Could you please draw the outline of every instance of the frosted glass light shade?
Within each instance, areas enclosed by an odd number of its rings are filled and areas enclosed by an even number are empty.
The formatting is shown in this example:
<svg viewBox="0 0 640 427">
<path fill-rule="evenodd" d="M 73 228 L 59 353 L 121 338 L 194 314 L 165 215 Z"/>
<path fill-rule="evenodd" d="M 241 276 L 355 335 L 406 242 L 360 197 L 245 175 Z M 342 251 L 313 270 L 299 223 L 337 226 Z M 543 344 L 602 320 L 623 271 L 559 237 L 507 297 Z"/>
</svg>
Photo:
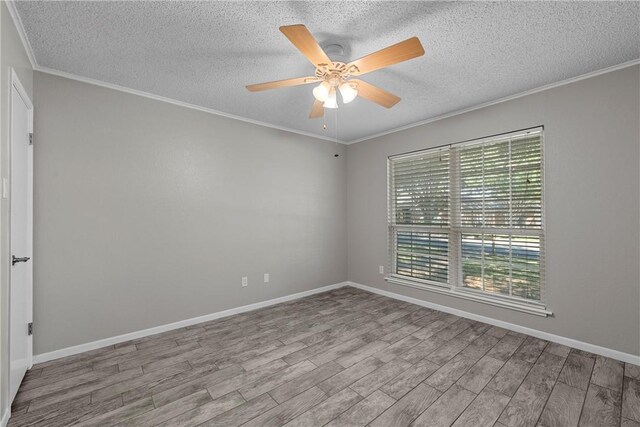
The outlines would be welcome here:
<svg viewBox="0 0 640 427">
<path fill-rule="evenodd" d="M 321 102 L 325 102 L 329 95 L 330 90 L 331 86 L 328 82 L 325 81 L 313 89 L 313 94 L 316 100 L 320 101 Z"/>
<path fill-rule="evenodd" d="M 331 88 L 327 97 L 323 104 L 324 108 L 338 108 L 336 93 L 335 88 Z"/>
<path fill-rule="evenodd" d="M 343 82 L 339 87 L 340 92 L 344 103 L 346 104 L 352 101 L 356 97 L 358 93 L 356 89 L 351 86 L 348 82 Z"/>
</svg>

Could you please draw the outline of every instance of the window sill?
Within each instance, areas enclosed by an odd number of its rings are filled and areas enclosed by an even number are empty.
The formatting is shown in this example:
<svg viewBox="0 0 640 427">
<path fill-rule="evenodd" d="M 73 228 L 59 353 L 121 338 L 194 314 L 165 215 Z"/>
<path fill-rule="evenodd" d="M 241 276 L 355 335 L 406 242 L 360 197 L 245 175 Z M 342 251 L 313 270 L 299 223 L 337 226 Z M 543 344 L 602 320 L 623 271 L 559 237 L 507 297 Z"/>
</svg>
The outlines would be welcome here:
<svg viewBox="0 0 640 427">
<path fill-rule="evenodd" d="M 554 314 L 543 306 L 538 304 L 533 304 L 521 303 L 517 301 L 510 301 L 488 296 L 480 295 L 463 290 L 459 290 L 438 286 L 420 283 L 394 276 L 388 276 L 384 279 L 390 283 L 419 289 L 459 298 L 478 302 L 486 304 L 544 317 Z"/>
</svg>

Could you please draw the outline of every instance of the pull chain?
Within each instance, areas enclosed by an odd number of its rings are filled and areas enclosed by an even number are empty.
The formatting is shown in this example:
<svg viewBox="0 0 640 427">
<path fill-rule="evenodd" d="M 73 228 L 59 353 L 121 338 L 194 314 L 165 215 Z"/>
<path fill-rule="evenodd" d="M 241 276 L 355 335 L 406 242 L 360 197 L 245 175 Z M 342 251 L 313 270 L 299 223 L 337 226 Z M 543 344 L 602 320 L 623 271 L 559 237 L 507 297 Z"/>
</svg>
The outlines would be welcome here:
<svg viewBox="0 0 640 427">
<path fill-rule="evenodd" d="M 339 157 L 338 150 L 338 111 L 336 108 L 334 113 L 335 133 L 335 146 L 336 152 L 334 155 L 335 158 Z"/>
<path fill-rule="evenodd" d="M 330 109 L 335 111 L 333 112 L 334 116 L 335 138 L 335 147 L 336 153 L 335 151 L 334 157 L 339 157 L 338 150 L 338 124 L 337 109 Z M 323 130 L 327 131 L 327 113 L 329 109 L 324 109 L 323 120 Z"/>
</svg>

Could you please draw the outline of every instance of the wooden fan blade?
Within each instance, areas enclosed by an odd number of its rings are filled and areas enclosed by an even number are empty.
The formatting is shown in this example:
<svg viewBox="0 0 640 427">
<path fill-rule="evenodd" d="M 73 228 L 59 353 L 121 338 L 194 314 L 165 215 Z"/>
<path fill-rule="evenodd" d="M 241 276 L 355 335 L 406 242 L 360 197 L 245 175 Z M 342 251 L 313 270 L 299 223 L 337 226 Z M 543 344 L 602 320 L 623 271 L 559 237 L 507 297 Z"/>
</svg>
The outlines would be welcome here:
<svg viewBox="0 0 640 427">
<path fill-rule="evenodd" d="M 311 112 L 309 116 L 310 119 L 318 118 L 323 117 L 324 113 L 324 111 L 323 102 L 317 101 L 319 100 L 314 100 L 314 104 L 313 104 Z"/>
<path fill-rule="evenodd" d="M 378 87 L 358 79 L 352 79 L 348 81 L 357 84 L 357 88 L 358 96 L 360 96 L 387 108 L 390 108 L 397 104 L 401 99 L 397 96 Z"/>
<path fill-rule="evenodd" d="M 356 71 L 351 72 L 352 75 L 360 75 L 417 57 L 422 56 L 425 52 L 423 47 L 416 36 L 391 46 L 358 59 L 348 64 L 348 67 L 353 66 L 357 67 Z"/>
<path fill-rule="evenodd" d="M 331 61 L 313 36 L 305 26 L 301 24 L 296 25 L 282 26 L 281 25 L 280 30 L 301 52 L 316 68 L 320 64 L 331 64 Z"/>
<path fill-rule="evenodd" d="M 285 87 L 295 86 L 313 83 L 318 82 L 323 80 L 311 75 L 310 77 L 302 77 L 282 80 L 249 85 L 245 87 L 250 91 L 254 92 Z"/>
</svg>

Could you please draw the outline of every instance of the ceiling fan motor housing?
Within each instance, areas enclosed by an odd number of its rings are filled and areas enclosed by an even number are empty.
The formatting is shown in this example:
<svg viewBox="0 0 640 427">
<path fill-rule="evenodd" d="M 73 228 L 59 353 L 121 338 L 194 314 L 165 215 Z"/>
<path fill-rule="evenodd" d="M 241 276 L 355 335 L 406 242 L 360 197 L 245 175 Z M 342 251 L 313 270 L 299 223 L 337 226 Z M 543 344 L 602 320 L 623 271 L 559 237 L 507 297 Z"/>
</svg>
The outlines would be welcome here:
<svg viewBox="0 0 640 427">
<path fill-rule="evenodd" d="M 353 65 L 349 66 L 342 62 L 333 62 L 329 64 L 319 64 L 315 72 L 316 77 L 322 79 L 331 83 L 335 86 L 334 81 L 340 82 L 347 79 L 354 72 L 358 71 L 357 67 Z"/>
</svg>

